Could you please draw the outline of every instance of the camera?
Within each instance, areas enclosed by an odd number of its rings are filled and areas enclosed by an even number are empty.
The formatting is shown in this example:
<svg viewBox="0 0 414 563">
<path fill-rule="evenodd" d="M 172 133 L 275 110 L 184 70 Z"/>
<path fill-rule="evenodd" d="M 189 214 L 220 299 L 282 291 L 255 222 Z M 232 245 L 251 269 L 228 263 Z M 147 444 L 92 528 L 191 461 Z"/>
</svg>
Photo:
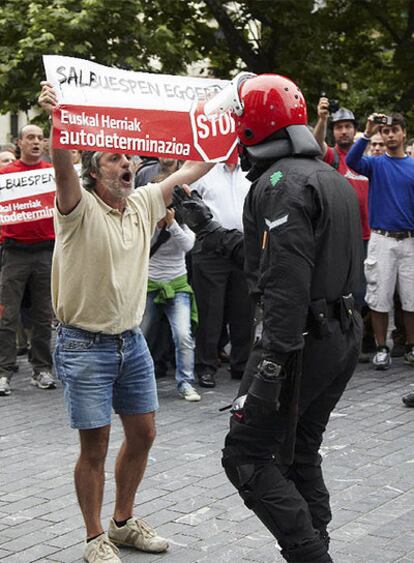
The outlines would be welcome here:
<svg viewBox="0 0 414 563">
<path fill-rule="evenodd" d="M 377 115 L 373 117 L 373 119 L 374 123 L 380 125 L 388 125 L 388 126 L 392 125 L 392 117 L 390 116 L 381 115 Z"/>
<path fill-rule="evenodd" d="M 339 110 L 340 106 L 339 101 L 336 99 L 331 99 L 333 100 L 329 100 L 329 107 L 328 105 L 329 113 L 331 114 L 335 113 Z"/>
<path fill-rule="evenodd" d="M 335 99 L 330 99 L 329 101 L 328 110 L 330 114 L 332 114 L 338 111 L 340 107 L 339 100 Z M 327 97 L 325 92 L 321 92 L 321 97 Z"/>
</svg>

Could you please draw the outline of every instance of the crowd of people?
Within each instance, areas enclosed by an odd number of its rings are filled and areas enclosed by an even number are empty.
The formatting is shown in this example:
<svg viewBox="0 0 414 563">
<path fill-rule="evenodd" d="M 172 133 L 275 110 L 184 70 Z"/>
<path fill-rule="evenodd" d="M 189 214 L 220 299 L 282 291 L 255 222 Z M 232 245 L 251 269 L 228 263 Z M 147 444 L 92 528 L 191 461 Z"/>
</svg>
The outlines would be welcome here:
<svg viewBox="0 0 414 563">
<path fill-rule="evenodd" d="M 258 203 L 249 192 L 254 177 L 237 163 L 208 164 L 98 152 L 56 150 L 49 147 L 41 127 L 31 124 L 23 127 L 16 142 L 0 148 L 0 175 L 54 167 L 56 182 L 56 217 L 1 227 L 0 318 L 0 397 L 12 394 L 12 376 L 18 370 L 17 355 L 27 353 L 32 367 L 31 384 L 42 390 L 56 389 L 56 377 L 61 381 L 72 427 L 80 431 L 81 449 L 75 472 L 76 488 L 87 531 L 86 561 L 120 561 L 114 544 L 131 545 L 145 551 L 162 552 L 169 546 L 145 521 L 132 517 L 135 493 L 144 473 L 147 457 L 155 435 L 154 413 L 158 407 L 155 380 L 174 370 L 178 397 L 190 402 L 202 401 L 202 388 L 211 388 L 220 383 L 216 373 L 223 362 L 229 362 L 229 377 L 240 381 L 251 368 L 258 304 L 257 287 L 234 254 L 234 240 L 243 247 L 243 230 L 249 228 L 244 246 L 245 262 L 252 262 L 268 276 L 287 275 L 280 264 L 270 268 L 263 255 L 258 266 L 256 253 L 249 254 L 248 237 L 252 235 Z M 336 218 L 339 203 L 330 199 L 320 164 L 321 160 L 335 170 L 332 186 L 338 173 L 347 182 L 337 185 L 349 223 L 343 228 L 360 238 L 362 253 L 332 232 L 329 249 L 336 243 L 353 268 L 343 274 L 348 292 L 354 292 L 355 311 L 361 313 L 364 324 L 360 362 L 372 361 L 375 370 L 386 370 L 392 367 L 392 357 L 403 356 L 405 363 L 414 368 L 414 161 L 405 118 L 400 114 L 372 113 L 360 134 L 353 112 L 343 107 L 331 112 L 329 100 L 322 96 L 317 107 L 318 121 L 306 134 L 288 129 L 288 137 L 267 135 L 279 148 L 298 143 L 301 159 L 271 172 L 270 185 L 274 188 L 292 167 L 314 167 L 316 191 Z M 122 420 L 126 436 L 116 462 L 117 499 L 107 536 L 100 521 L 106 456 L 112 407 Z M 339 332 L 347 333 L 354 305 L 337 285 L 339 293 L 323 304 L 313 297 L 314 309 L 321 337 L 327 337 L 321 318 L 341 316 L 336 342 L 342 342 Z M 327 553 L 326 519 L 313 515 L 302 531 L 307 538 L 317 530 L 321 537 L 308 542 L 319 554 L 309 561 L 331 561 Z M 239 445 L 237 421 L 233 421 L 225 449 L 226 472 L 246 502 L 252 502 L 234 474 L 233 457 Z M 294 209 L 265 221 L 262 249 L 267 250 L 268 239 L 283 256 L 286 249 L 272 237 L 278 227 L 295 220 Z M 286 360 L 284 354 L 263 357 L 263 345 L 256 346 L 260 351 L 262 380 Z M 335 401 L 324 414 L 328 417 L 353 371 L 352 357 L 342 367 L 342 381 L 335 379 Z M 52 85 L 44 82 L 39 102 L 48 114 L 57 103 Z M 314 261 L 325 274 L 335 267 L 326 257 L 308 255 L 302 266 Z M 359 203 L 358 222 L 347 190 L 350 183 Z M 289 561 L 300 555 L 288 542 L 284 554 Z M 314 201 L 305 203 L 310 214 L 325 213 Z M 217 232 L 230 234 L 231 246 L 218 241 Z M 262 398 L 260 384 L 256 395 L 247 393 L 249 405 Z M 298 428 L 297 441 L 305 450 L 311 448 Z M 56 328 L 56 350 L 52 359 L 51 342 L 52 328 Z M 402 398 L 407 407 L 414 407 L 414 392 Z M 293 238 L 303 258 L 310 248 Z M 186 184 L 185 195 L 175 196 L 176 186 Z M 266 159 L 251 149 L 244 158 Z M 73 166 L 82 161 L 81 180 Z M 257 506 L 256 514 L 274 531 Z M 282 325 L 282 310 L 273 314 Z M 307 476 L 291 477 L 296 485 Z M 314 404 L 310 394 L 305 408 Z M 356 329 L 353 347 L 359 346 Z M 268 431 L 261 420 L 258 429 Z M 190 205 L 181 205 L 187 196 Z"/>
<path fill-rule="evenodd" d="M 413 233 L 411 183 L 414 177 L 411 158 L 414 139 L 407 140 L 407 126 L 404 117 L 395 113 L 392 127 L 367 121 L 367 135 L 358 131 L 356 119 L 352 111 L 342 107 L 330 115 L 328 98 L 322 96 L 317 107 L 318 120 L 313 129 L 313 134 L 321 147 L 323 160 L 332 166 L 352 184 L 358 197 L 364 249 L 364 274 L 360 288 L 355 297 L 365 322 L 360 362 L 372 361 L 376 370 L 390 369 L 393 357 L 403 356 L 407 364 L 414 365 L 414 340 Z M 157 226 L 152 240 L 147 305 L 142 327 L 154 360 L 157 378 L 165 376 L 170 368 L 175 369 L 178 393 L 188 401 L 197 401 L 202 398 L 194 386 L 195 381 L 202 387 L 215 387 L 215 375 L 222 362 L 229 363 L 230 378 L 241 379 L 253 340 L 254 326 L 254 302 L 249 298 L 245 274 L 225 254 L 200 243 L 172 207 Z M 33 368 L 32 384 L 41 389 L 55 388 L 50 347 L 53 320 L 49 282 L 54 239 L 53 219 L 2 227 L 0 238 L 4 261 L 1 301 L 3 305 L 0 362 L 0 396 L 11 394 L 10 379 L 17 368 L 16 355 L 28 354 Z M 241 209 L 251 184 L 239 164 L 220 164 L 189 188 L 198 192 L 209 207 L 215 220 L 224 228 L 243 230 Z M 40 127 L 30 124 L 22 128 L 17 141 L 0 147 L 0 174 L 52 167 L 47 139 Z M 132 157 L 136 190 L 150 182 L 156 182 L 176 171 L 183 163 L 173 158 Z M 77 165 L 81 160 L 81 150 L 72 150 L 72 162 Z M 173 291 L 176 277 L 184 285 Z M 335 146 L 328 146 L 326 140 L 330 137 Z M 396 172 L 390 167 L 390 163 L 398 164 Z M 368 157 L 384 157 L 376 162 Z"/>
</svg>

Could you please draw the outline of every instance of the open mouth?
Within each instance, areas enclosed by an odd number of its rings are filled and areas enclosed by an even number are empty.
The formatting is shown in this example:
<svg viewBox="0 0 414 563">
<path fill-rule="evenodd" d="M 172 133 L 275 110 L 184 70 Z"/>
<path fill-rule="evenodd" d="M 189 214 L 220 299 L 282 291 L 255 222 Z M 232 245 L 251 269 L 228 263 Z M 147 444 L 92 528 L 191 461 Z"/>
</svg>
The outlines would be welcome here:
<svg viewBox="0 0 414 563">
<path fill-rule="evenodd" d="M 124 182 L 129 184 L 131 182 L 132 176 L 131 172 L 129 171 L 128 171 L 123 174 L 122 173 L 121 180 Z"/>
</svg>

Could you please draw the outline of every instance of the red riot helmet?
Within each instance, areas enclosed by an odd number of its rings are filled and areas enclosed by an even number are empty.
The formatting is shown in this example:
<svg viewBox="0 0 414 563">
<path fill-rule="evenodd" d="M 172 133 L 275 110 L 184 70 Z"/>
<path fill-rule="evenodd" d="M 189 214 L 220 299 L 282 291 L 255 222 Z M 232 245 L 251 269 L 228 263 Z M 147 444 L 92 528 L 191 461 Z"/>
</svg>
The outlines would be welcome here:
<svg viewBox="0 0 414 563">
<path fill-rule="evenodd" d="M 241 143 L 247 146 L 256 145 L 279 130 L 292 125 L 307 125 L 307 107 L 303 94 L 296 84 L 286 77 L 275 74 L 263 74 L 243 81 L 239 89 L 239 93 L 243 108 L 243 113 L 236 117 L 236 129 Z"/>
<path fill-rule="evenodd" d="M 283 155 L 298 155 L 310 157 L 320 156 L 320 148 L 307 126 L 307 108 L 303 94 L 296 84 L 288 78 L 274 74 L 255 75 L 251 73 L 244 72 L 237 75 L 223 90 L 207 101 L 204 107 L 205 114 L 213 120 L 215 115 L 230 111 L 234 114 L 236 129 L 241 145 L 241 154 L 248 154 L 250 159 L 259 160 L 265 160 L 279 158 Z"/>
</svg>

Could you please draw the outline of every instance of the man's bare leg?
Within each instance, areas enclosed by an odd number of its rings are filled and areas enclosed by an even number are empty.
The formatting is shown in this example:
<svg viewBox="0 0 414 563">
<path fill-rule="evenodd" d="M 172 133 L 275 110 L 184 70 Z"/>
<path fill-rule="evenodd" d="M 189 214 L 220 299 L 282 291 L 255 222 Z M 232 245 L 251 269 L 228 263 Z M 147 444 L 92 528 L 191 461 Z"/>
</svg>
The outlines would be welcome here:
<svg viewBox="0 0 414 563">
<path fill-rule="evenodd" d="M 117 521 L 123 521 L 132 517 L 136 491 L 143 477 L 147 462 L 149 451 L 155 438 L 155 414 L 153 413 L 126 415 L 121 415 L 121 419 L 124 427 L 125 438 L 117 457 L 115 468 L 116 492 L 116 502 L 113 519 Z"/>
<path fill-rule="evenodd" d="M 371 320 L 374 333 L 377 344 L 377 346 L 386 346 L 386 340 L 388 325 L 388 313 L 384 313 L 375 311 L 371 309 Z"/>
<path fill-rule="evenodd" d="M 409 344 L 414 344 L 414 312 L 410 312 L 406 311 L 403 310 L 403 318 L 406 334 L 406 343 Z"/>
<path fill-rule="evenodd" d="M 87 538 L 93 538 L 103 533 L 103 529 L 101 521 L 101 510 L 103 498 L 104 484 L 104 466 L 107 453 L 110 431 L 110 425 L 95 429 L 85 430 L 79 430 L 81 448 L 81 452 L 75 468 L 75 483 L 78 501 L 84 518 L 86 528 Z"/>
</svg>

